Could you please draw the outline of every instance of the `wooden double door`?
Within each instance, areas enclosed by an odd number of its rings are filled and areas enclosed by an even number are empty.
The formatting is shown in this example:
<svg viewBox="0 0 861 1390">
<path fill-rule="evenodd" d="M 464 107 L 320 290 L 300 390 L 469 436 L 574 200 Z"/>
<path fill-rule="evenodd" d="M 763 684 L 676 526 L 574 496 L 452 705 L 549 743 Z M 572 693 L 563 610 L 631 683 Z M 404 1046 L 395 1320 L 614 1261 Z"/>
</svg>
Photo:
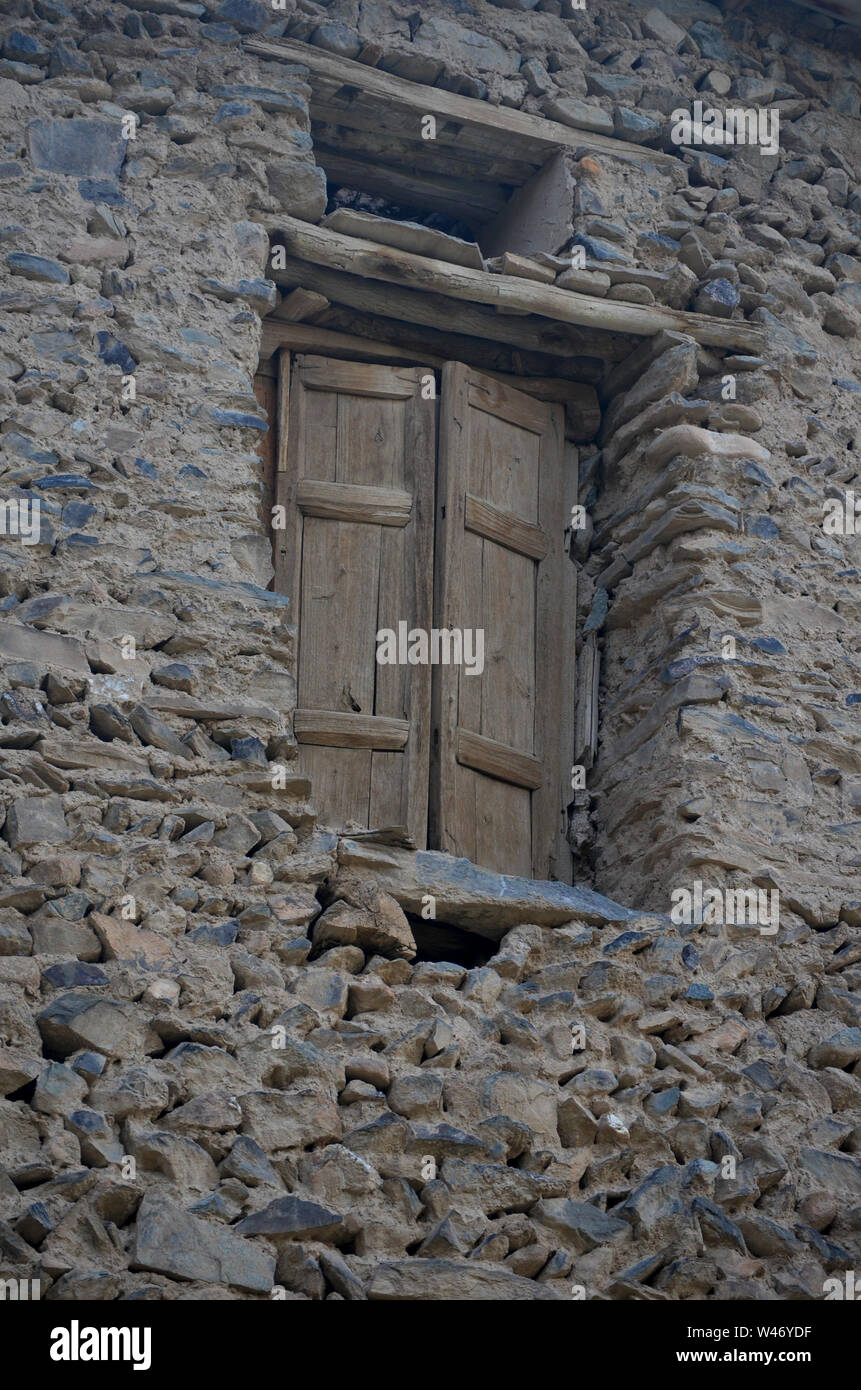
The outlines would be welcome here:
<svg viewBox="0 0 861 1390">
<path fill-rule="evenodd" d="M 296 735 L 300 770 L 310 778 L 320 822 L 333 828 L 403 826 L 418 845 L 447 851 L 499 872 L 570 881 L 571 858 L 565 835 L 573 741 L 574 670 L 573 571 L 563 541 L 577 482 L 564 469 L 564 412 L 456 362 L 438 372 L 298 355 L 281 373 L 279 469 L 274 498 L 285 508 L 286 530 L 275 531 L 276 587 L 292 596 L 298 633 Z"/>
</svg>

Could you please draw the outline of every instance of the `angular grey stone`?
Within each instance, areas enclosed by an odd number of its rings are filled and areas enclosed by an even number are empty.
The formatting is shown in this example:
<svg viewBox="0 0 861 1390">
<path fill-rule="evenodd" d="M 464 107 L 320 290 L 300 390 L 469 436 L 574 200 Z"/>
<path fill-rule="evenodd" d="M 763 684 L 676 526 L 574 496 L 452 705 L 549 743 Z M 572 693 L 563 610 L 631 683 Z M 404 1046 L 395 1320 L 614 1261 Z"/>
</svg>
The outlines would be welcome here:
<svg viewBox="0 0 861 1390">
<path fill-rule="evenodd" d="M 861 1059 L 861 1028 L 851 1027 L 842 1030 L 811 1048 L 808 1054 L 808 1065 L 815 1068 L 829 1067 L 846 1068 Z"/>
<path fill-rule="evenodd" d="M 280 210 L 300 219 L 315 222 L 319 221 L 325 211 L 327 199 L 327 182 L 324 170 L 306 161 L 296 159 L 269 163 L 265 169 L 270 193 L 278 202 Z"/>
<path fill-rule="evenodd" d="M 555 1289 L 491 1265 L 481 1265 L 477 1262 L 464 1263 L 443 1259 L 414 1258 L 380 1263 L 374 1269 L 367 1291 L 369 1300 L 400 1301 L 523 1301 L 561 1299 L 565 1296 Z"/>
<path fill-rule="evenodd" d="M 46 1047 L 63 1058 L 83 1048 L 92 1048 L 108 1056 L 120 1056 L 133 1050 L 134 1046 L 142 1042 L 142 1020 L 132 1004 L 107 997 L 88 994 L 69 993 L 56 998 L 39 1014 L 36 1021 Z"/>
<path fill-rule="evenodd" d="M 367 1297 L 364 1286 L 347 1264 L 343 1256 L 338 1251 L 322 1251 L 319 1255 L 319 1262 L 322 1272 L 333 1289 L 348 1301 L 364 1301 Z"/>
<path fill-rule="evenodd" d="M 254 1213 L 240 1221 L 235 1229 L 242 1235 L 262 1235 L 272 1239 L 306 1239 L 329 1241 L 346 1230 L 343 1216 L 316 1203 L 294 1195 L 275 1199 L 261 1211 Z"/>
<path fill-rule="evenodd" d="M 566 1198 L 541 1199 L 530 1211 L 530 1216 L 537 1224 L 545 1226 L 569 1243 L 580 1253 L 585 1253 L 617 1238 L 623 1239 L 630 1235 L 630 1228 L 626 1222 L 611 1214 L 605 1213 L 589 1202 L 576 1202 Z"/>
<path fill-rule="evenodd" d="M 62 800 L 59 795 L 50 794 L 43 797 L 23 797 L 13 802 L 9 809 L 4 830 L 5 837 L 12 849 L 42 844 L 62 844 L 70 839 L 72 833 L 66 822 Z"/>
<path fill-rule="evenodd" d="M 258 34 L 264 33 L 273 16 L 269 7 L 261 0 L 224 0 L 215 11 L 213 18 L 217 21 L 231 25 L 241 33 Z"/>
<path fill-rule="evenodd" d="M 610 114 L 597 105 L 570 97 L 552 97 L 544 101 L 543 108 L 544 114 L 550 119 L 573 128 L 609 136 L 614 134 L 614 123 Z"/>
<path fill-rule="evenodd" d="M 130 1263 L 132 1270 L 148 1270 L 175 1278 L 227 1286 L 254 1293 L 270 1293 L 274 1283 L 275 1259 L 233 1232 L 212 1222 L 194 1217 L 179 1205 L 154 1192 L 148 1192 L 140 1205 Z"/>
<path fill-rule="evenodd" d="M 701 1196 L 695 1198 L 691 1204 L 691 1211 L 698 1219 L 706 1245 L 726 1246 L 727 1242 L 743 1255 L 747 1254 L 744 1238 L 738 1226 L 728 1218 L 720 1207 L 709 1199 Z"/>
<path fill-rule="evenodd" d="M 277 1173 L 269 1161 L 263 1149 L 249 1136 L 239 1135 L 235 1141 L 230 1153 L 220 1166 L 220 1172 L 222 1176 L 234 1177 L 249 1187 L 264 1185 L 280 1186 L 280 1180 Z"/>
<path fill-rule="evenodd" d="M 7 261 L 12 274 L 23 276 L 33 280 L 64 285 L 70 283 L 69 272 L 55 260 L 33 254 L 16 252 L 8 254 Z"/>
<path fill-rule="evenodd" d="M 749 1212 L 739 1215 L 738 1224 L 750 1252 L 755 1256 L 764 1257 L 780 1255 L 798 1255 L 800 1251 L 800 1243 L 791 1231 L 758 1212 Z"/>
<path fill-rule="evenodd" d="M 661 136 L 661 128 L 658 123 L 643 115 L 624 106 L 615 107 L 613 122 L 614 132 L 617 137 L 635 143 L 646 143 L 650 141 L 655 141 Z"/>
<path fill-rule="evenodd" d="M 166 722 L 144 705 L 137 705 L 130 714 L 130 724 L 145 744 L 159 748 L 173 756 L 186 759 L 190 756 L 190 750 L 178 737 Z"/>
<path fill-rule="evenodd" d="M 648 1235 L 657 1223 L 669 1217 L 679 1217 L 685 1209 L 680 1194 L 683 1169 L 665 1165 L 653 1171 L 616 1209 L 622 1218 L 632 1223 L 638 1236 Z"/>
<path fill-rule="evenodd" d="M 694 306 L 695 311 L 729 319 L 741 300 L 738 288 L 725 277 L 719 277 L 705 283 L 697 294 Z"/>
<path fill-rule="evenodd" d="M 807 1147 L 801 1150 L 801 1166 L 820 1183 L 825 1190 L 834 1194 L 861 1195 L 861 1161 L 848 1155 L 838 1154 Z"/>
<path fill-rule="evenodd" d="M 340 23 L 324 23 L 315 29 L 310 39 L 314 45 L 343 58 L 354 59 L 359 55 L 362 45 L 356 30 Z"/>
<path fill-rule="evenodd" d="M 520 56 L 513 47 L 506 48 L 495 39 L 453 21 L 433 17 L 424 19 L 413 41 L 414 48 L 436 60 L 454 59 L 458 65 L 481 72 L 493 72 L 505 77 L 514 77 L 520 66 Z"/>
</svg>

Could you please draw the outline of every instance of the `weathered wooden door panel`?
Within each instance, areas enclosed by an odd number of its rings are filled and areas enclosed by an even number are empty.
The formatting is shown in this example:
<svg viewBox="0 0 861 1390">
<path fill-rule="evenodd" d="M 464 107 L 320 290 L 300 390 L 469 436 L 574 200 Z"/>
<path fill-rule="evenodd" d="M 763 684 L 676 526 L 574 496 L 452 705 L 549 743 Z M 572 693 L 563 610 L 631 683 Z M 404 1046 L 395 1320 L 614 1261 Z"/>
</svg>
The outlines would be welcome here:
<svg viewBox="0 0 861 1390">
<path fill-rule="evenodd" d="M 479 674 L 462 665 L 440 665 L 434 672 L 433 703 L 434 738 L 431 789 L 431 838 L 439 847 L 499 871 L 528 876 L 570 879 L 571 859 L 564 832 L 573 744 L 573 569 L 562 545 L 576 481 L 565 478 L 563 409 L 540 402 L 454 362 L 443 369 L 440 420 L 435 617 L 436 627 L 484 632 L 484 670 Z"/>
<path fill-rule="evenodd" d="M 420 369 L 380 367 L 302 356 L 296 359 L 290 390 L 290 435 L 285 492 L 287 515 L 286 553 L 293 560 L 288 590 L 296 597 L 298 705 L 294 722 L 301 771 L 312 779 L 315 800 L 326 824 L 404 825 L 422 847 L 426 841 L 431 673 L 426 666 L 378 665 L 376 635 L 380 628 L 431 627 L 432 601 L 435 404 L 422 398 Z"/>
</svg>

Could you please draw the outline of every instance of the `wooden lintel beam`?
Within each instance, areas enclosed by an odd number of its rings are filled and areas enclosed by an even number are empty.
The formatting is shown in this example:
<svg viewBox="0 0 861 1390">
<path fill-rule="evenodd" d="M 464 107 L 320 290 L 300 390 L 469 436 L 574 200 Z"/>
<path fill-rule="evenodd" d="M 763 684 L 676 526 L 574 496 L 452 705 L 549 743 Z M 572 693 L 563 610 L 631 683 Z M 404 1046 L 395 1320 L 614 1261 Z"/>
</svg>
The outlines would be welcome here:
<svg viewBox="0 0 861 1390">
<path fill-rule="evenodd" d="M 460 128 L 454 138 L 438 131 L 438 139 L 447 139 L 466 148 L 485 148 L 488 132 L 497 141 L 500 153 L 540 162 L 558 149 L 588 148 L 621 158 L 635 159 L 641 165 L 645 159 L 656 165 L 678 167 L 678 156 L 612 137 L 595 134 L 514 109 L 489 103 L 404 79 L 353 60 L 342 59 L 300 41 L 284 39 L 248 39 L 245 50 L 265 59 L 304 64 L 311 72 L 313 89 L 315 77 L 331 91 L 331 85 L 353 87 L 364 96 L 385 102 L 393 115 L 398 111 L 415 119 L 417 131 L 422 117 L 428 114 L 456 123 Z M 349 104 L 337 111 L 337 119 L 347 124 L 349 118 Z M 485 137 L 476 145 L 475 137 Z"/>
<path fill-rule="evenodd" d="M 764 347 L 764 330 L 743 320 L 715 318 L 659 305 L 643 306 L 623 301 L 597 298 L 531 280 L 474 269 L 415 254 L 304 222 L 284 214 L 279 220 L 283 243 L 290 256 L 331 270 L 419 292 L 491 307 L 502 313 L 530 315 L 601 332 L 651 336 L 665 329 L 687 333 L 703 345 L 750 352 Z M 321 284 L 319 289 L 330 298 L 338 299 Z"/>
<path fill-rule="evenodd" d="M 283 270 L 272 271 L 272 278 L 285 287 L 300 286 L 317 290 L 333 302 L 368 313 L 506 344 L 567 359 L 581 354 L 616 359 L 620 354 L 609 335 L 586 332 L 575 327 L 532 317 L 499 314 L 482 306 L 452 299 L 441 293 L 418 292 L 380 283 L 359 274 L 349 274 L 297 257 L 287 256 Z M 629 339 L 625 337 L 623 353 L 629 349 Z"/>
</svg>

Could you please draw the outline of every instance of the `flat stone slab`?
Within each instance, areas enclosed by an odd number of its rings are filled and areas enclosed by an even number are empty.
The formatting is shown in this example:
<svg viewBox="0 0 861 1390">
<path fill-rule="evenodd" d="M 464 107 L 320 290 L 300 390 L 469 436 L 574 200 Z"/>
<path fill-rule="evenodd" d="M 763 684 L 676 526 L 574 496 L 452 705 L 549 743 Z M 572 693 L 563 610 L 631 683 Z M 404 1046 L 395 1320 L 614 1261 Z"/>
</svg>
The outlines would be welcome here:
<svg viewBox="0 0 861 1390">
<path fill-rule="evenodd" d="M 408 252 L 480 270 L 484 270 L 484 261 L 478 245 L 411 221 L 399 221 L 352 209 L 340 208 L 323 218 L 321 225 L 330 230 L 346 235 L 367 239 Z"/>
<path fill-rule="evenodd" d="M 561 1299 L 563 1295 L 555 1289 L 515 1274 L 501 1267 L 469 1261 L 462 1264 L 452 1260 L 413 1258 L 381 1263 L 374 1270 L 368 1289 L 368 1298 L 373 1301 L 524 1301 Z"/>
<path fill-rule="evenodd" d="M 434 851 L 408 851 L 343 837 L 339 840 L 338 857 L 341 868 L 371 878 L 406 910 L 420 916 L 424 898 L 428 895 L 435 897 L 437 920 L 467 929 L 494 941 L 499 939 L 512 927 L 524 923 L 558 927 L 574 919 L 601 926 L 626 922 L 639 915 L 589 888 L 499 874 L 473 865 L 469 860 Z"/>
<path fill-rule="evenodd" d="M 31 122 L 27 129 L 26 136 L 29 153 L 34 166 L 38 169 L 79 178 L 115 179 L 119 174 L 125 158 L 127 142 L 123 139 L 119 122 L 85 118 L 57 119 L 42 119 Z"/>
<path fill-rule="evenodd" d="M 159 1194 L 150 1192 L 145 1195 L 139 1210 L 130 1267 L 134 1270 L 151 1271 L 175 1278 L 228 1286 L 255 1293 L 270 1293 L 274 1283 L 275 1259 L 231 1230 L 198 1218 Z"/>
<path fill-rule="evenodd" d="M 0 625 L 0 657 L 10 661 L 29 660 L 40 665 L 52 666 L 62 670 L 90 676 L 90 669 L 83 644 L 75 638 L 56 635 L 13 621 L 2 621 Z"/>
</svg>

